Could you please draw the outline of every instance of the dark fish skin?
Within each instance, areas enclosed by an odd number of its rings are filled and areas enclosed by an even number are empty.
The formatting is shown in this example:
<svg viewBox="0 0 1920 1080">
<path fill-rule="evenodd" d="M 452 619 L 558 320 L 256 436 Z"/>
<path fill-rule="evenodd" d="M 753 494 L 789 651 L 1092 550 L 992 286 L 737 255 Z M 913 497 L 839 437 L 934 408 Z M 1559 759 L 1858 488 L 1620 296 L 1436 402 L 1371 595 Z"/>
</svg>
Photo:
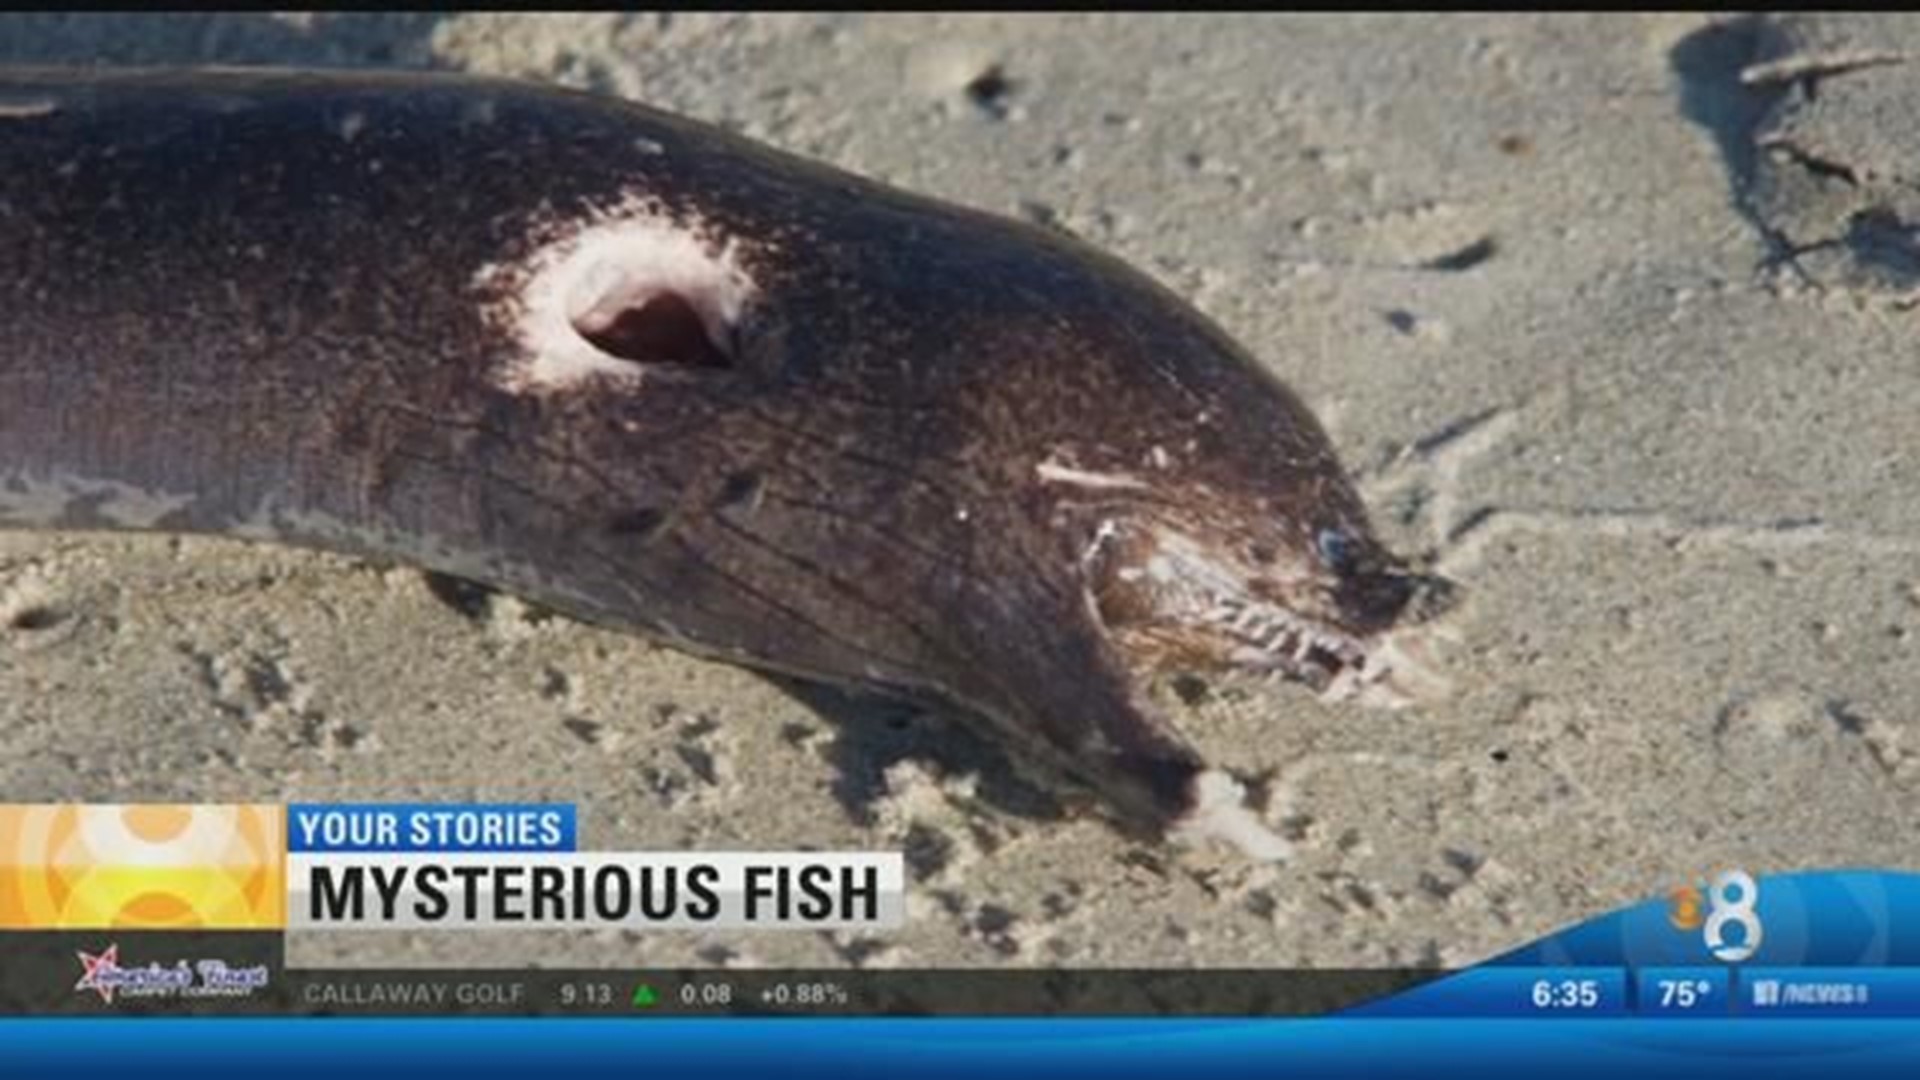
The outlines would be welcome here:
<svg viewBox="0 0 1920 1080">
<path fill-rule="evenodd" d="M 1344 530 L 1330 619 L 1369 634 L 1397 620 L 1415 581 L 1377 542 L 1321 427 L 1299 401 L 1200 314 L 1121 262 L 1055 233 L 901 192 L 634 103 L 527 84 L 441 75 L 0 69 L 0 527 L 145 529 L 235 535 L 400 559 L 485 582 L 591 621 L 752 667 L 959 705 L 1019 753 L 1090 785 L 1123 822 L 1162 829 L 1192 810 L 1203 762 L 1142 697 L 1143 671 L 1117 648 L 1088 599 L 1088 542 L 1113 512 L 1176 514 L 1206 502 L 1201 531 L 1230 546 L 1256 533 L 1297 554 L 1328 528 Z M 634 361 L 637 379 L 601 377 L 537 393 L 502 381 L 527 350 L 501 322 L 496 268 L 527 264 L 554 235 L 636 200 L 695 234 L 729 243 L 755 294 L 712 355 Z M 1152 476 L 1150 492 L 1037 481 L 1065 447 L 1087 473 Z"/>
</svg>

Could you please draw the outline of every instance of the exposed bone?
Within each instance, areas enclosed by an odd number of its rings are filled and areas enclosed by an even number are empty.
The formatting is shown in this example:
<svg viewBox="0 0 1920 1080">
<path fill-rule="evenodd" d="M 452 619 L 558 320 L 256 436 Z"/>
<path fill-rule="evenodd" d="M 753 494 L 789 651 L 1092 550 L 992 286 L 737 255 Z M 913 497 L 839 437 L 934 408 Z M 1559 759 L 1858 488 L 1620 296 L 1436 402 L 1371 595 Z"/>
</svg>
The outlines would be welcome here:
<svg viewBox="0 0 1920 1080">
<path fill-rule="evenodd" d="M 1110 473 L 1100 473 L 1074 468 L 1049 459 L 1035 466 L 1036 475 L 1044 482 L 1065 484 L 1096 489 L 1123 489 L 1142 490 L 1150 486 L 1135 477 L 1124 474 Z"/>
<path fill-rule="evenodd" d="M 1208 770 L 1195 777 L 1191 787 L 1193 807 L 1167 830 L 1168 837 L 1176 842 L 1195 844 L 1210 840 L 1225 841 L 1250 858 L 1280 863 L 1292 857 L 1292 846 L 1270 828 L 1244 803 L 1245 789 L 1231 775 L 1219 770 Z"/>
</svg>

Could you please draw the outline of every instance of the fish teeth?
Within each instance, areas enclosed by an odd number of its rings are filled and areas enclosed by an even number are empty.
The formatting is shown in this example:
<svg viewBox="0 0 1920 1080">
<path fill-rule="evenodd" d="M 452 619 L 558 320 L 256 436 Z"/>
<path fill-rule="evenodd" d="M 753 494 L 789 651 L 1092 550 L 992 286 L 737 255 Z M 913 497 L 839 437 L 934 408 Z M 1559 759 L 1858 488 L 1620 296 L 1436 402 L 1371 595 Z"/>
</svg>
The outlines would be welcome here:
<svg viewBox="0 0 1920 1080">
<path fill-rule="evenodd" d="M 1244 669 L 1278 675 L 1280 671 L 1271 664 L 1271 656 L 1268 652 L 1249 646 L 1239 646 L 1227 657 L 1231 664 Z"/>
<path fill-rule="evenodd" d="M 1350 694 L 1361 686 L 1383 680 L 1390 672 L 1390 665 L 1351 639 L 1323 630 L 1279 608 L 1239 598 L 1217 598 L 1203 617 L 1206 622 L 1221 628 L 1243 643 L 1234 651 L 1230 662 L 1258 671 L 1267 682 L 1289 677 L 1300 678 L 1316 650 L 1333 660 L 1335 669 L 1323 694 L 1335 697 Z"/>
</svg>

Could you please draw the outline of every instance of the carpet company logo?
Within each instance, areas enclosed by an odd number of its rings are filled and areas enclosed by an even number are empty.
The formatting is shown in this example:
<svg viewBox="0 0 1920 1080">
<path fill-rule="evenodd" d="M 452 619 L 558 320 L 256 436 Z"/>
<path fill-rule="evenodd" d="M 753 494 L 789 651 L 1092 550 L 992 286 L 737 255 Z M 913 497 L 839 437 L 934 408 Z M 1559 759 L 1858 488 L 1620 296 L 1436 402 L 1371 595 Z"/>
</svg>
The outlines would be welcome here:
<svg viewBox="0 0 1920 1080">
<path fill-rule="evenodd" d="M 266 964 L 235 968 L 218 959 L 180 960 L 167 967 L 153 961 L 138 967 L 124 967 L 119 963 L 119 943 L 113 943 L 97 954 L 81 951 L 76 953 L 84 973 L 73 989 L 76 993 L 94 991 L 106 1004 L 113 1004 L 117 998 L 206 997 L 244 997 L 266 987 L 271 976 Z"/>
<path fill-rule="evenodd" d="M 0 805 L 0 930 L 79 929 L 282 929 L 285 924 L 285 830 L 283 808 L 270 805 Z"/>
</svg>

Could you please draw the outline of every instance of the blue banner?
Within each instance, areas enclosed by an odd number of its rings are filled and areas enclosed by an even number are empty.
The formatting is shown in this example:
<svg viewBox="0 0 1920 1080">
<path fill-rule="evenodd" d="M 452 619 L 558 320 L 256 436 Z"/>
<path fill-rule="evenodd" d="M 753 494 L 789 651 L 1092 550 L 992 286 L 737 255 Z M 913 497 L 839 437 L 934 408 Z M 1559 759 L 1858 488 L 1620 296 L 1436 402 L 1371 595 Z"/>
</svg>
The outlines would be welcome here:
<svg viewBox="0 0 1920 1080">
<path fill-rule="evenodd" d="M 1758 877 L 1733 869 L 1681 884 L 1663 896 L 1570 927 L 1476 967 L 1347 1011 L 1348 1017 L 1532 1017 L 1568 1019 L 1619 1016 L 1744 1020 L 1756 1024 L 1788 1018 L 1920 1020 L 1920 875 L 1877 871 L 1821 871 Z"/>
<path fill-rule="evenodd" d="M 1681 1024 L 1665 1020 L 1382 1020 L 1363 1023 L 1337 1020 L 935 1020 L 902 1018 L 871 1020 L 268 1020 L 0 1020 L 0 1052 L 6 1077 L 121 1075 L 131 1069 L 146 1080 L 270 1072 L 278 1080 L 395 1074 L 481 1078 L 567 1075 L 675 1077 L 914 1078 L 1037 1076 L 1161 1077 L 1204 1073 L 1208 1077 L 1432 1077 L 1450 1066 L 1482 1080 L 1550 1075 L 1554 1078 L 1686 1076 L 1689 1080 L 1805 1076 L 1823 1069 L 1856 1080 L 1878 1076 L 1912 1076 L 1920 1057 L 1920 1025 L 1884 1021 L 1756 1023 L 1720 1019 Z"/>
<path fill-rule="evenodd" d="M 291 804 L 287 812 L 287 850 L 291 853 L 358 852 L 568 852 L 578 850 L 577 815 L 572 804 L 489 804 Z"/>
</svg>

